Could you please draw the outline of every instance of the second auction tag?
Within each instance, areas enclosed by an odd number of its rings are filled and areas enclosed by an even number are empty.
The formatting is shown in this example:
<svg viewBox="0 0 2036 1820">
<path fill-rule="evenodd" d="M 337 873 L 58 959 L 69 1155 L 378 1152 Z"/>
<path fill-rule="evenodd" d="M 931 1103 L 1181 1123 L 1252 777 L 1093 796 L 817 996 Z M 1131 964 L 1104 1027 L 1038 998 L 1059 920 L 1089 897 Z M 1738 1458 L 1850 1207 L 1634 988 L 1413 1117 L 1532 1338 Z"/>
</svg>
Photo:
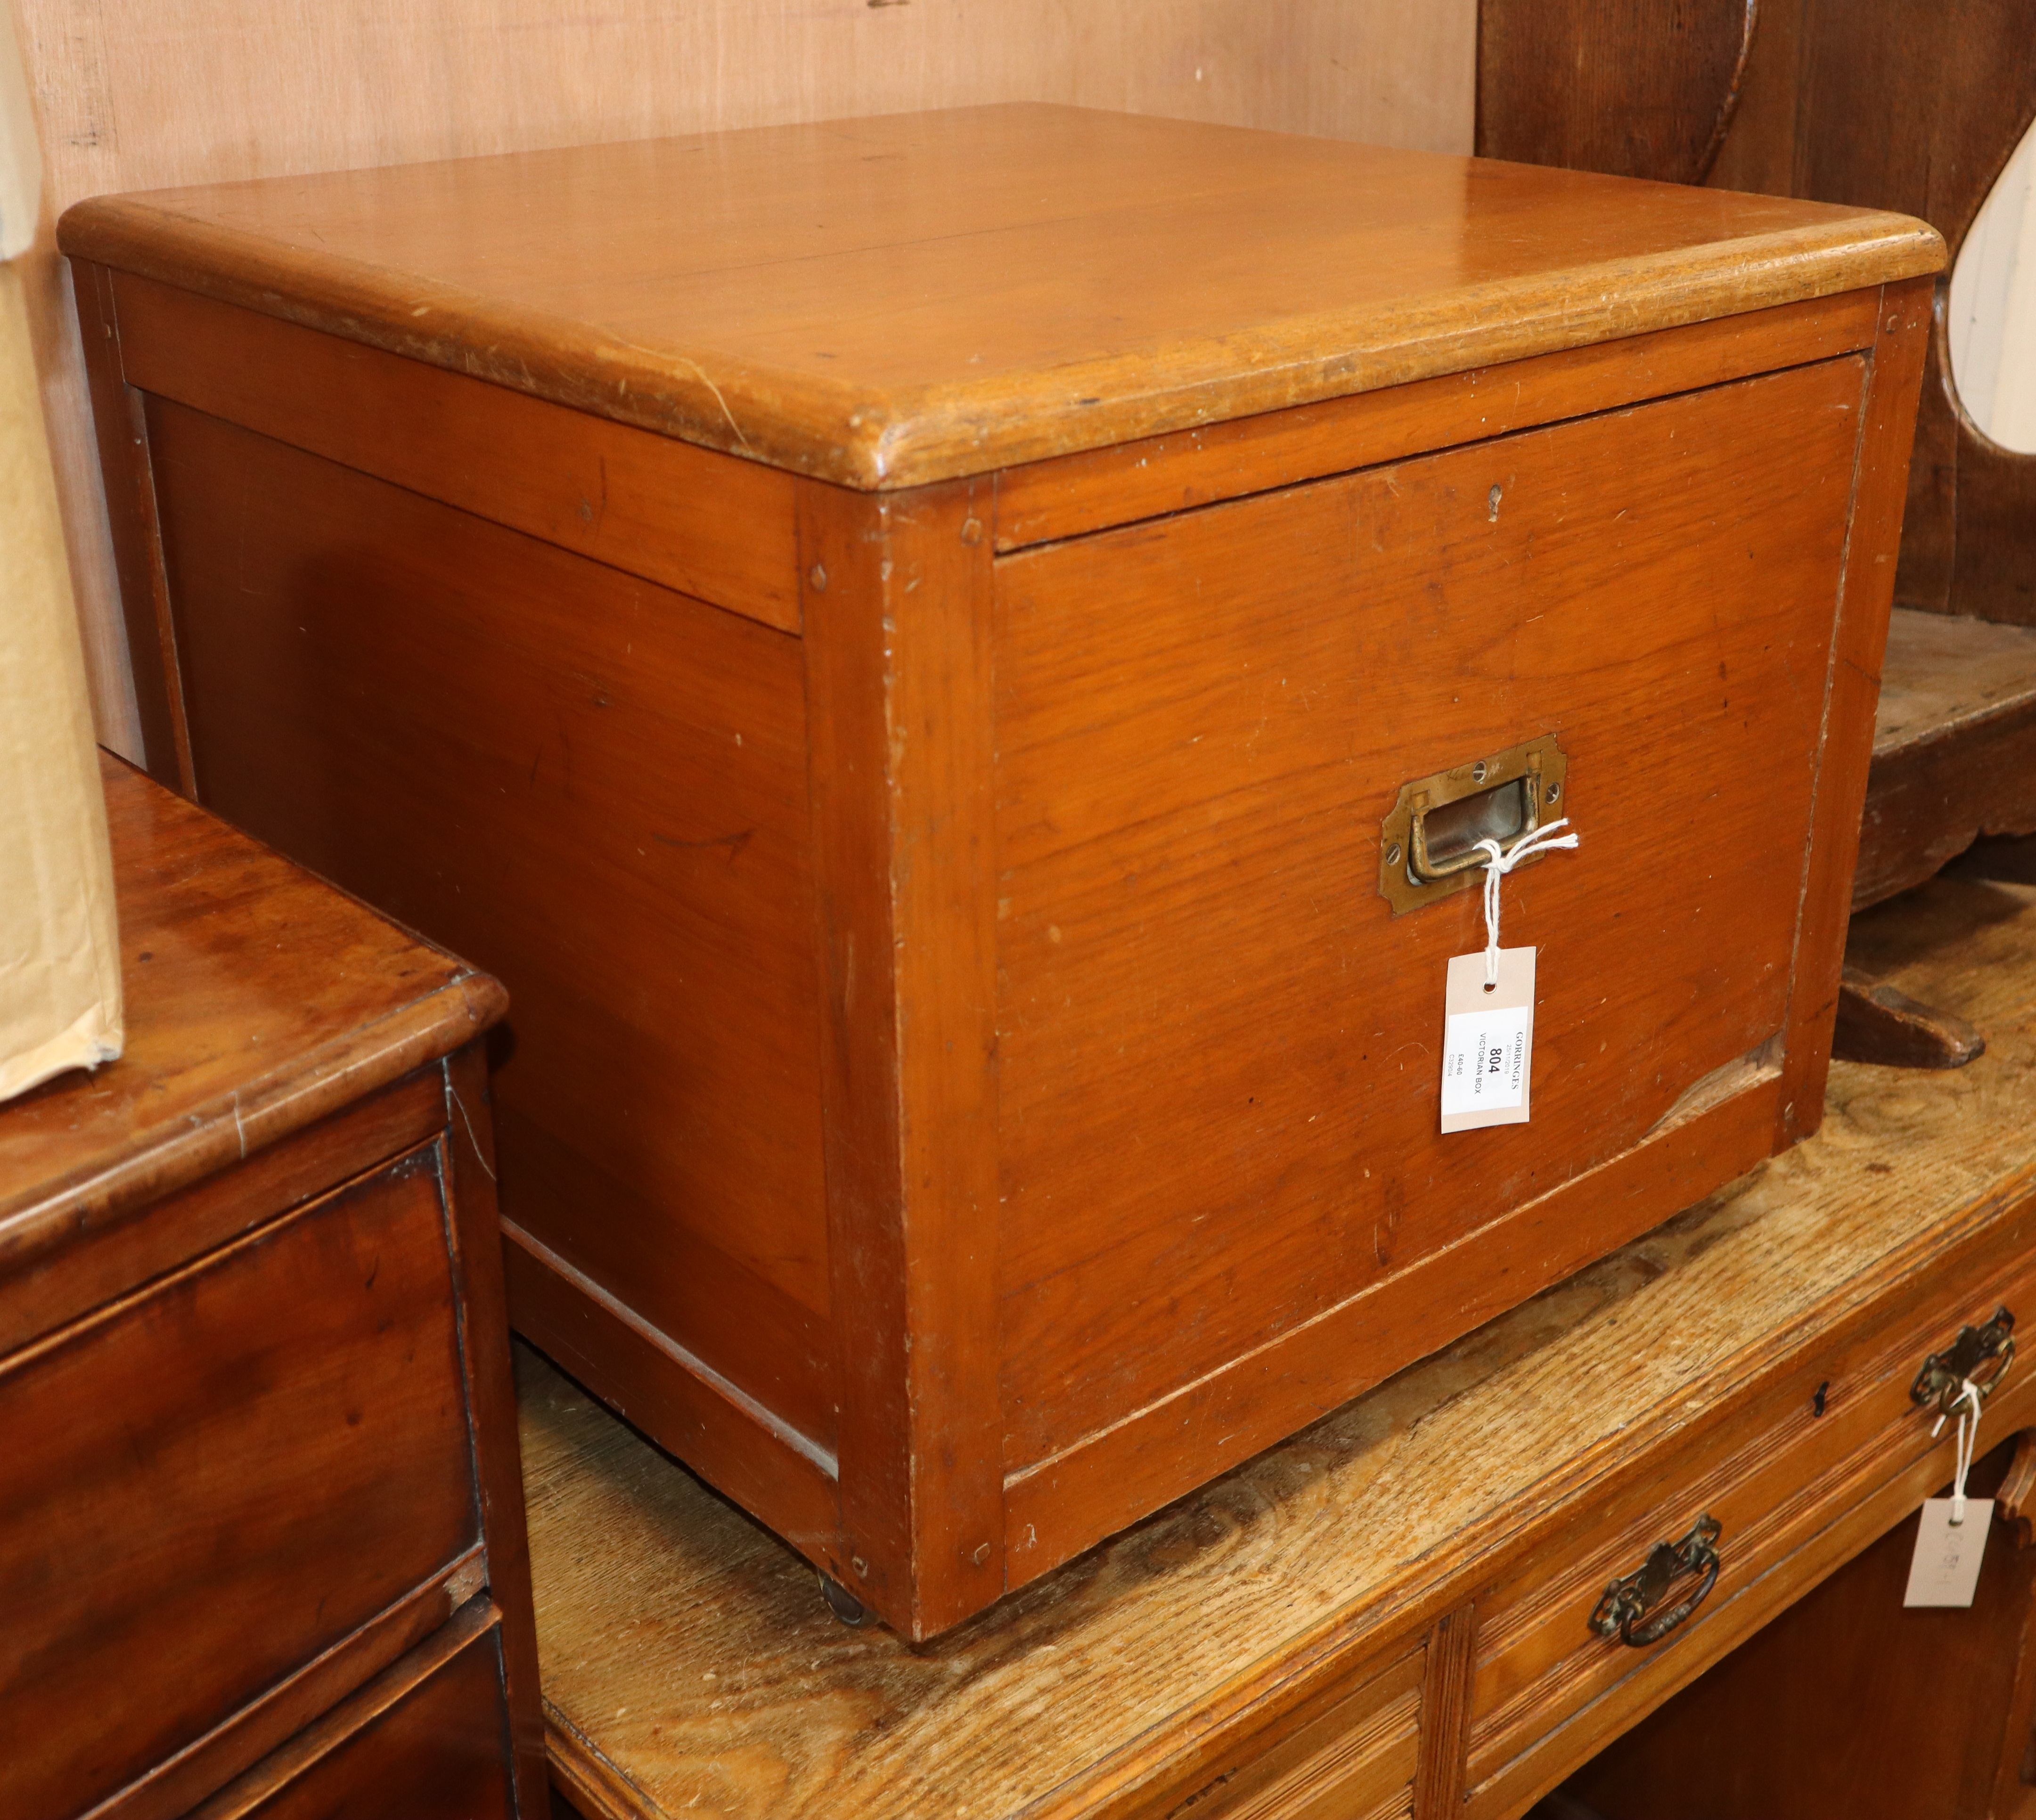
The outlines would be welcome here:
<svg viewBox="0 0 2036 1820">
<path fill-rule="evenodd" d="M 1993 1509 L 1992 1499 L 1930 1498 L 1925 1502 L 1904 1600 L 1905 1607 L 1969 1607 L 1973 1603 Z M 1963 1502 L 1963 1522 L 1953 1524 L 1955 1505 Z"/>
<path fill-rule="evenodd" d="M 1528 947 L 1499 950 L 1497 984 L 1487 990 L 1486 957 L 1483 952 L 1451 958 L 1447 966 L 1439 1129 L 1445 1133 L 1497 1125 L 1527 1122 L 1529 1117 L 1536 949 Z"/>
</svg>

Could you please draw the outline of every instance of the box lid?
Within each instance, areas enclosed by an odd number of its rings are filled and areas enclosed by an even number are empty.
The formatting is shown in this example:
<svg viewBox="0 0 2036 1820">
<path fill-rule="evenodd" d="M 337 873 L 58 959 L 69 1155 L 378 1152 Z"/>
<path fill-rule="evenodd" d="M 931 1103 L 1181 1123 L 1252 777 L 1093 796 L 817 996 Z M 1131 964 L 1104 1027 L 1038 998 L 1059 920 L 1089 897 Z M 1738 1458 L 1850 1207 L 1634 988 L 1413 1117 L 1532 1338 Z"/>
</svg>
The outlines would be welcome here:
<svg viewBox="0 0 2036 1820">
<path fill-rule="evenodd" d="M 1927 224 L 1893 213 L 1058 106 L 1019 104 L 762 129 L 96 198 L 68 211 L 58 235 L 65 251 L 687 440 L 863 489 L 913 484 L 1937 271 L 1944 247 Z"/>
</svg>

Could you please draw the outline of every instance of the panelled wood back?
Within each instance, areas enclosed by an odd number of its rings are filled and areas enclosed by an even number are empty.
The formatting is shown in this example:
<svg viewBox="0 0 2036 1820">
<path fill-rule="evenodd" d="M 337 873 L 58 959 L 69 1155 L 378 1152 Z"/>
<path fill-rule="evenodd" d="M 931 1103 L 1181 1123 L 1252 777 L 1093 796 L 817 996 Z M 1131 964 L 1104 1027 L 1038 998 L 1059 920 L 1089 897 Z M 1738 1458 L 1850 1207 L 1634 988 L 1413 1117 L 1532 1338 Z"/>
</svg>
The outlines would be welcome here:
<svg viewBox="0 0 2036 1820">
<path fill-rule="evenodd" d="M 2036 44 L 2021 0 L 1759 0 L 1757 31 L 1752 0 L 1481 0 L 1477 149 L 1486 156 L 1902 210 L 1932 222 L 1955 259 L 1978 210 L 2036 117 Z M 1902 605 L 2024 624 L 2036 620 L 2036 458 L 1994 444 L 1962 411 L 1949 371 L 1948 330 L 1940 315 L 1922 389 L 1898 585 Z"/>
<path fill-rule="evenodd" d="M 1480 0 L 1476 148 L 1480 156 L 1688 184 L 1702 183 L 1717 158 L 1737 108 L 1750 56 L 1766 26 L 1769 0 Z"/>
</svg>

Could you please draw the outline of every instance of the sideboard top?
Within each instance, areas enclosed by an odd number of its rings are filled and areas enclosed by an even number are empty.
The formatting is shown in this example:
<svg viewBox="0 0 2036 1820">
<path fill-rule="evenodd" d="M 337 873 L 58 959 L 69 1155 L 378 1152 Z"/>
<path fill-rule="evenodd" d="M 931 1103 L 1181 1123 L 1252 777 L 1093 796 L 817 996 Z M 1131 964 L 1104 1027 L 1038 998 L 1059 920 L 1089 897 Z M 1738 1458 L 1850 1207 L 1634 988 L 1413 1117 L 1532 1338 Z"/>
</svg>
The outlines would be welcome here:
<svg viewBox="0 0 2036 1820">
<path fill-rule="evenodd" d="M 1937 271 L 1944 247 L 1928 225 L 1891 213 L 1141 116 L 1030 104 L 894 115 L 190 188 L 84 202 L 65 214 L 58 239 L 66 252 L 737 455 L 865 489 L 903 487 Z"/>
</svg>

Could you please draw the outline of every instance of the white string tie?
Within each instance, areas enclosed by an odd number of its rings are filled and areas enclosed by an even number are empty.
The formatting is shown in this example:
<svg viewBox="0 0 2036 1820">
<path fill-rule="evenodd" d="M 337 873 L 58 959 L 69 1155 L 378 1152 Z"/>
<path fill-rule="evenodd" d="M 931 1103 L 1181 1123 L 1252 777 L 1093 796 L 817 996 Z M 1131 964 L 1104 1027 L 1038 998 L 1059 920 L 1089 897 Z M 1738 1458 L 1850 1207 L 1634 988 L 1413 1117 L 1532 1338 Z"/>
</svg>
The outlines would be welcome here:
<svg viewBox="0 0 2036 1820">
<path fill-rule="evenodd" d="M 1958 1410 L 1958 1431 L 1955 1446 L 1956 1464 L 1949 1522 L 1955 1526 L 1963 1524 L 1966 1514 L 1967 1475 L 1973 1461 L 1981 1411 L 1981 1396 L 1978 1386 L 1969 1378 L 1962 1380 L 1961 1392 L 1953 1407 Z M 1970 1417 L 1962 1406 L 1970 1404 Z"/>
<path fill-rule="evenodd" d="M 1486 990 L 1495 989 L 1499 978 L 1500 946 L 1500 887 L 1502 878 L 1519 863 L 1538 851 L 1577 848 L 1580 838 L 1574 831 L 1555 838 L 1557 831 L 1568 826 L 1567 816 L 1530 831 L 1502 851 L 1497 841 L 1488 838 L 1475 842 L 1476 850 L 1487 853 L 1483 893 L 1487 934 L 1485 954 Z"/>
</svg>

